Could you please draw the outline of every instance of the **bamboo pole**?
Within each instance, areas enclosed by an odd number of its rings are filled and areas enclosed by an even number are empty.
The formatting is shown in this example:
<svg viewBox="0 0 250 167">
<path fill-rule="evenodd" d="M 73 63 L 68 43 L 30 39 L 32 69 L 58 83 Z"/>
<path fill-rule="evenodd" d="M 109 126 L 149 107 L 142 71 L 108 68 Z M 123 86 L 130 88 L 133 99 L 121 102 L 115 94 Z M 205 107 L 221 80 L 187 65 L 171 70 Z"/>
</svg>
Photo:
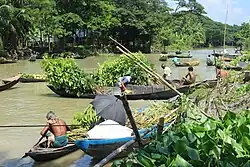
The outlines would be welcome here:
<svg viewBox="0 0 250 167">
<path fill-rule="evenodd" d="M 129 106 L 127 99 L 126 94 L 122 93 L 124 94 L 120 96 L 125 110 L 128 117 L 133 130 L 136 137 L 136 141 L 138 142 L 139 146 L 142 146 L 141 138 L 140 137 L 135 121 L 133 117 L 132 112 Z"/>
<path fill-rule="evenodd" d="M 159 141 L 162 141 L 162 134 L 164 127 L 164 117 L 160 117 L 159 120 L 158 124 L 157 125 L 157 136 L 156 134 L 157 138 L 155 138 Z"/>
<path fill-rule="evenodd" d="M 141 60 L 137 58 L 135 59 L 130 56 L 132 55 L 130 55 L 124 51 L 119 47 L 117 46 L 118 49 L 128 57 L 131 59 L 138 65 L 151 75 L 162 83 L 164 84 L 174 91 L 179 95 L 182 96 L 182 93 L 181 93 L 177 90 L 170 84 L 166 81 L 158 74 L 151 69 L 146 65 Z M 145 65 L 142 65 L 143 64 Z"/>
</svg>

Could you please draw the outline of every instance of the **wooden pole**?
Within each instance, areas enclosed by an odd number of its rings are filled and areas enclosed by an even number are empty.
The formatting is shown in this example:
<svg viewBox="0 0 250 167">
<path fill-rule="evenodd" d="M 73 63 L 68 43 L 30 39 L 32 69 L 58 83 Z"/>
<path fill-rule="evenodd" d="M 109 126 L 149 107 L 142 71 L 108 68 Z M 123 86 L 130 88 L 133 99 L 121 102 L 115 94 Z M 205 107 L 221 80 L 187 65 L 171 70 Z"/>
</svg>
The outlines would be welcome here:
<svg viewBox="0 0 250 167">
<path fill-rule="evenodd" d="M 134 133 L 136 137 L 135 141 L 136 140 L 138 142 L 139 146 L 142 146 L 142 144 L 140 136 L 135 122 L 133 117 L 132 112 L 129 106 L 126 95 L 125 93 L 122 93 L 121 98 L 123 105 L 129 120 L 132 127 Z"/>
<path fill-rule="evenodd" d="M 159 121 L 157 125 L 157 138 L 155 138 L 159 141 L 163 140 L 162 139 L 162 134 L 164 127 L 164 117 L 161 117 L 160 116 Z"/>
</svg>

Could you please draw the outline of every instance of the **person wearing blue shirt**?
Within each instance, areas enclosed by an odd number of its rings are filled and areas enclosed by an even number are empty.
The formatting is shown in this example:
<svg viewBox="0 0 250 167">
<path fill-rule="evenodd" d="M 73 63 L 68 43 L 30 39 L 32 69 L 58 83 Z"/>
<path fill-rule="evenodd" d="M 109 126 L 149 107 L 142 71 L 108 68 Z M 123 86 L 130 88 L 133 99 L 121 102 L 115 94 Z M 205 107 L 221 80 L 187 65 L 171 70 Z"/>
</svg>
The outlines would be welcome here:
<svg viewBox="0 0 250 167">
<path fill-rule="evenodd" d="M 178 64 L 180 63 L 180 59 L 177 57 L 175 57 L 172 59 L 173 63 Z"/>
<path fill-rule="evenodd" d="M 136 77 L 134 76 L 127 76 L 129 75 L 121 77 L 118 79 L 118 84 L 121 90 L 121 92 L 129 93 L 133 93 L 131 92 L 133 91 L 127 90 L 126 86 L 130 83 L 134 82 L 136 79 Z"/>
</svg>

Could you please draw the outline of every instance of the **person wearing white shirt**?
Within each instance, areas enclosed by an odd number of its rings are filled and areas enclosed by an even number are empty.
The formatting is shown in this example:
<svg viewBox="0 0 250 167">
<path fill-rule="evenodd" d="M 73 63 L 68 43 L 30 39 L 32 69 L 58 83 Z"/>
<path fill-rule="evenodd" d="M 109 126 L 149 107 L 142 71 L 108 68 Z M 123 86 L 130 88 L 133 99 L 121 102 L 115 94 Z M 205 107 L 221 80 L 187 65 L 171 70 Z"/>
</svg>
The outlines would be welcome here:
<svg viewBox="0 0 250 167">
<path fill-rule="evenodd" d="M 170 68 L 168 66 L 167 68 L 165 64 L 162 64 L 161 66 L 163 70 L 163 78 L 167 81 L 169 81 L 169 77 L 170 77 L 172 73 Z"/>
</svg>

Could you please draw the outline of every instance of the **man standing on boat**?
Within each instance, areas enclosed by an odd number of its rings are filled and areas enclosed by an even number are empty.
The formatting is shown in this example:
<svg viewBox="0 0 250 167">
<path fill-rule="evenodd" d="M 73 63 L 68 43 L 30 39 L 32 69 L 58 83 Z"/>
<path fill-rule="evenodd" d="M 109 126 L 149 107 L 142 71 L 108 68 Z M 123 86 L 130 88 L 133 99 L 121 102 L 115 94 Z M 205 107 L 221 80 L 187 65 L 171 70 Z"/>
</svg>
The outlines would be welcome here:
<svg viewBox="0 0 250 167">
<path fill-rule="evenodd" d="M 134 92 L 132 91 L 127 89 L 126 86 L 130 83 L 134 82 L 136 79 L 136 77 L 134 76 L 125 75 L 127 76 L 120 77 L 118 80 L 118 84 L 121 90 L 121 92 L 123 92 L 127 94 L 130 94 Z"/>
<path fill-rule="evenodd" d="M 206 63 L 210 65 L 214 64 L 213 63 L 213 61 L 211 55 L 208 55 L 207 58 Z"/>
<path fill-rule="evenodd" d="M 69 131 L 71 130 L 66 124 L 63 120 L 57 118 L 54 112 L 50 111 L 49 111 L 46 116 L 47 120 L 47 124 L 43 129 L 40 134 L 43 136 L 49 137 L 48 138 L 48 143 L 47 147 L 62 147 L 67 145 L 68 144 L 67 131 Z"/>
<path fill-rule="evenodd" d="M 165 64 L 162 64 L 161 66 L 163 70 L 163 77 L 166 81 L 170 83 L 170 79 L 169 81 L 170 78 L 171 73 L 172 74 L 171 70 L 168 66 L 167 68 Z"/>
<path fill-rule="evenodd" d="M 194 72 L 192 71 L 194 70 L 192 66 L 191 66 L 189 67 L 188 68 L 188 74 L 184 77 L 183 77 L 182 81 L 183 85 L 189 85 L 195 83 L 196 79 L 196 76 Z"/>
</svg>

